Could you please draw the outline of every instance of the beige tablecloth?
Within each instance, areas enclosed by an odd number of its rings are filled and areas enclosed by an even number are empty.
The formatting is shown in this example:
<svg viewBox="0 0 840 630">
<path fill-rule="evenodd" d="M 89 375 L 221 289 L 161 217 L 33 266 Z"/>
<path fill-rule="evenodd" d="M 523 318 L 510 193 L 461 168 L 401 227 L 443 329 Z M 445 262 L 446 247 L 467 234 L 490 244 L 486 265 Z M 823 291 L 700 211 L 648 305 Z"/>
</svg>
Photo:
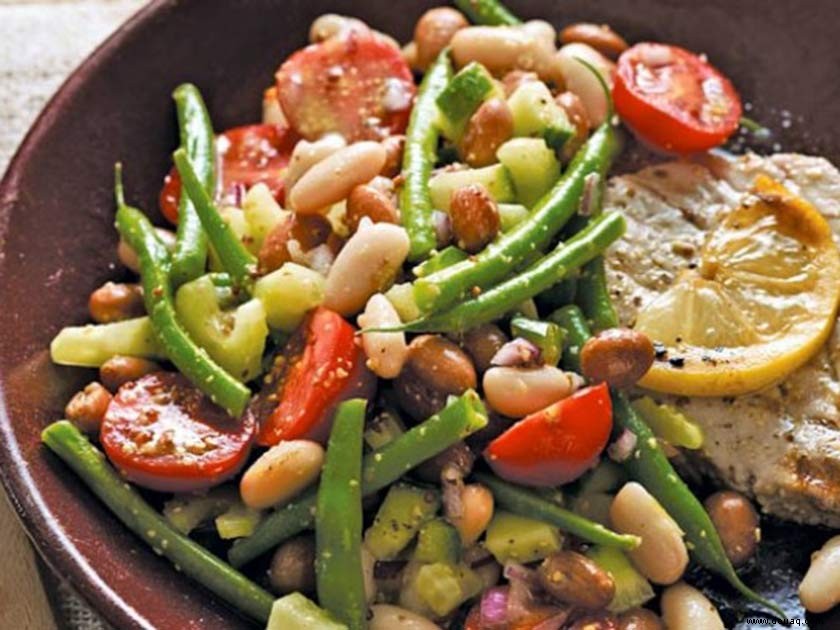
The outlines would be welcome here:
<svg viewBox="0 0 840 630">
<path fill-rule="evenodd" d="M 24 134 L 48 98 L 86 55 L 123 21 L 143 4 L 145 0 L 0 0 L 0 172 L 4 172 L 8 162 Z M 58 619 L 54 620 L 40 580 L 32 550 L 4 496 L 0 496 L 0 558 L 3 566 L 0 572 L 0 630 L 50 630 L 57 626 L 93 630 L 104 627 L 65 584 L 54 594 Z"/>
</svg>

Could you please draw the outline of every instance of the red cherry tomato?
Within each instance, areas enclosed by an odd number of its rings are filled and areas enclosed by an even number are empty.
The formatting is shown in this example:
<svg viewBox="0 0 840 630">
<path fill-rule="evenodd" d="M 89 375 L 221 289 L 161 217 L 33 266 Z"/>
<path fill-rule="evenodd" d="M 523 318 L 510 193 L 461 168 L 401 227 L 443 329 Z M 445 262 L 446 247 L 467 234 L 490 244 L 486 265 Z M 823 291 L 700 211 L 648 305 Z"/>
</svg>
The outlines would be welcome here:
<svg viewBox="0 0 840 630">
<path fill-rule="evenodd" d="M 100 439 L 107 456 L 125 478 L 143 487 L 166 492 L 191 492 L 212 487 L 234 476 L 245 462 L 257 429 L 252 418 L 234 419 L 196 388 L 182 375 L 170 372 L 157 372 L 123 385 L 111 401 L 102 423 Z"/>
<path fill-rule="evenodd" d="M 580 476 L 594 464 L 607 443 L 612 426 L 612 408 L 608 387 L 603 383 L 583 390 L 519 421 L 490 443 L 484 453 L 485 459 L 499 476 L 510 481 L 532 486 L 554 486 L 570 482 Z"/>
<path fill-rule="evenodd" d="M 218 192 L 223 202 L 240 206 L 242 191 L 262 181 L 267 185 L 276 199 L 282 203 L 284 199 L 284 189 L 283 170 L 288 163 L 293 149 L 300 137 L 287 127 L 268 124 L 258 124 L 232 128 L 216 137 L 221 184 Z M 165 179 L 159 198 L 160 209 L 167 220 L 174 224 L 178 223 L 178 208 L 181 192 L 181 180 L 174 166 Z"/>
<path fill-rule="evenodd" d="M 355 344 L 355 328 L 336 313 L 320 306 L 309 314 L 280 357 L 279 363 L 263 391 L 252 403 L 247 415 L 260 421 L 259 443 L 268 447 L 282 440 L 309 439 L 325 443 L 329 435 L 334 409 L 339 402 L 354 397 L 372 398 L 377 380 L 366 366 L 364 352 Z"/>
<path fill-rule="evenodd" d="M 349 31 L 344 34 L 307 47 L 293 54 L 278 70 L 276 76 L 278 95 L 283 110 L 293 128 L 305 138 L 315 139 L 328 132 L 338 132 L 351 142 L 363 139 L 379 140 L 388 135 L 402 133 L 406 127 L 415 91 L 412 75 L 399 50 L 372 32 Z"/>
<path fill-rule="evenodd" d="M 644 141 L 667 152 L 686 153 L 704 151 L 724 143 L 738 127 L 742 111 L 741 99 L 730 81 L 703 58 L 679 47 L 655 43 L 640 43 L 625 51 L 619 58 L 613 92 L 613 97 L 617 112 L 627 125 Z"/>
</svg>

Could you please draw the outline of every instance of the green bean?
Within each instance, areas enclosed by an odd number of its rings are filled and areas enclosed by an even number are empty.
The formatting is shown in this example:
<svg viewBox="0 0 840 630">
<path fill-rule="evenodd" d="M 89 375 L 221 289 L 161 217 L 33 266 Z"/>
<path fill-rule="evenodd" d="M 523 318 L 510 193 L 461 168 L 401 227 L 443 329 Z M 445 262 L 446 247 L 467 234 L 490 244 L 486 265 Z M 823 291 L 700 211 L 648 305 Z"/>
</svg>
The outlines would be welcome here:
<svg viewBox="0 0 840 630">
<path fill-rule="evenodd" d="M 439 131 L 437 126 L 438 114 L 436 99 L 445 88 L 452 76 L 452 68 L 448 49 L 444 49 L 428 70 L 419 88 L 407 130 L 402 169 L 405 179 L 400 195 L 400 207 L 403 224 L 409 234 L 411 246 L 408 259 L 415 261 L 426 257 L 436 247 L 437 241 L 432 218 L 433 208 L 428 185 L 432 169 L 436 159 Z"/>
<path fill-rule="evenodd" d="M 727 556 L 715 526 L 700 502 L 678 475 L 664 453 L 651 429 L 633 409 L 624 394 L 613 392 L 613 415 L 616 425 L 633 433 L 636 437 L 636 449 L 622 464 L 630 477 L 643 485 L 659 502 L 685 533 L 687 544 L 694 559 L 702 566 L 720 575 L 745 597 L 766 607 L 781 618 L 785 618 L 781 609 L 746 586 L 735 571 Z M 574 324 L 567 327 L 572 344 L 581 347 L 591 335 L 580 310 L 574 307 L 563 309 L 566 320 L 575 320 Z"/>
<path fill-rule="evenodd" d="M 362 494 L 368 496 L 391 484 L 422 462 L 433 457 L 453 444 L 487 425 L 487 413 L 475 391 L 469 391 L 448 404 L 442 411 L 417 425 L 382 448 L 365 456 L 362 469 Z M 315 493 L 310 490 L 294 502 L 275 511 L 259 525 L 252 536 L 237 541 L 230 550 L 228 557 L 230 562 L 237 567 L 244 565 L 289 538 L 311 527 L 314 521 L 316 504 Z"/>
<path fill-rule="evenodd" d="M 502 283 L 447 311 L 395 327 L 381 330 L 401 330 L 413 332 L 459 332 L 499 318 L 523 302 L 554 285 L 574 270 L 601 253 L 613 242 L 623 234 L 625 223 L 622 215 L 614 213 L 599 218 L 565 244 L 561 244 L 552 252 L 508 281 Z"/>
<path fill-rule="evenodd" d="M 361 487 L 362 450 L 366 403 L 365 399 L 353 399 L 338 405 L 330 436 L 317 494 L 316 543 L 316 570 L 318 599 L 321 606 L 351 630 L 362 630 L 367 627 L 367 617 L 361 547 L 363 522 Z"/>
<path fill-rule="evenodd" d="M 553 238 L 576 212 L 585 187 L 586 177 L 594 172 L 603 177 L 619 147 L 617 135 L 610 124 L 606 123 L 597 129 L 575 157 L 568 169 L 551 191 L 540 200 L 531 212 L 529 219 L 519 224 L 475 256 L 415 281 L 413 290 L 418 307 L 424 313 L 437 312 L 452 305 L 470 291 L 485 289 L 510 274 L 526 257 L 546 248 Z"/>
<path fill-rule="evenodd" d="M 256 272 L 257 260 L 247 249 L 222 217 L 192 166 L 184 149 L 180 147 L 173 155 L 173 159 L 182 179 L 183 190 L 193 203 L 205 232 L 223 267 L 239 286 L 250 292 Z"/>
<path fill-rule="evenodd" d="M 476 24 L 493 26 L 502 25 L 516 25 L 521 23 L 521 20 L 514 15 L 501 3 L 496 0 L 455 0 L 455 5 L 468 16 L 471 21 Z"/>
<path fill-rule="evenodd" d="M 575 305 L 567 305 L 552 313 L 548 319 L 558 324 L 566 331 L 567 335 L 564 341 L 564 348 L 562 361 L 565 368 L 580 374 L 580 353 L 583 343 L 591 335 L 584 316 L 579 307 Z"/>
<path fill-rule="evenodd" d="M 512 512 L 548 523 L 591 543 L 614 547 L 625 550 L 631 550 L 637 547 L 641 541 L 637 536 L 616 533 L 597 523 L 562 508 L 556 504 L 545 499 L 532 490 L 507 482 L 489 473 L 476 472 L 475 479 L 490 489 L 497 504 Z"/>
<path fill-rule="evenodd" d="M 178 569 L 236 608 L 264 624 L 268 619 L 274 597 L 197 543 L 179 532 L 161 515 L 148 505 L 134 489 L 124 481 L 106 461 L 102 453 L 70 422 L 62 420 L 49 425 L 42 433 L 42 441 L 80 477 L 90 489 L 114 514 L 119 520 L 151 547 L 156 553 L 165 557 Z"/>
<path fill-rule="evenodd" d="M 216 158 L 215 137 L 209 115 L 199 90 L 194 85 L 186 83 L 177 87 L 173 93 L 179 125 L 181 147 L 185 149 L 190 161 L 206 192 L 212 195 L 215 189 L 215 162 Z M 177 286 L 194 279 L 204 273 L 207 255 L 207 239 L 193 204 L 188 195 L 182 194 L 179 199 L 177 237 L 175 248 L 173 255 L 171 276 L 173 285 Z"/>
<path fill-rule="evenodd" d="M 618 318 L 609 293 L 605 273 L 603 256 L 599 256 L 588 263 L 582 268 L 578 284 L 576 299 L 593 330 L 598 331 L 618 326 Z"/>
<path fill-rule="evenodd" d="M 155 331 L 166 355 L 191 382 L 234 416 L 240 416 L 252 395 L 250 390 L 226 372 L 210 358 L 206 351 L 198 347 L 189 337 L 176 318 L 169 275 L 171 263 L 169 252 L 160 240 L 148 218 L 140 211 L 125 204 L 121 176 L 121 166 L 117 165 L 115 175 L 115 193 L 117 205 L 116 224 L 121 236 L 137 253 L 140 265 L 145 305 Z"/>
</svg>

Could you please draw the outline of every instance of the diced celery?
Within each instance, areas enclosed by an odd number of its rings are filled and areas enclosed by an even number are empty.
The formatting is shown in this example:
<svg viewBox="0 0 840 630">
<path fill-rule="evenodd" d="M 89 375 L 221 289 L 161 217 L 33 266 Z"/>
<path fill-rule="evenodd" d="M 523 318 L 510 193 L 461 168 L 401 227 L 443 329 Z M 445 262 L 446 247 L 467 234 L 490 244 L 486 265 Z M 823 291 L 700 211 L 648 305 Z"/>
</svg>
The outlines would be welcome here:
<svg viewBox="0 0 840 630">
<path fill-rule="evenodd" d="M 512 202 L 515 198 L 515 192 L 513 184 L 506 168 L 499 163 L 482 168 L 440 172 L 432 177 L 429 183 L 429 190 L 433 206 L 444 211 L 449 211 L 452 193 L 456 190 L 465 186 L 478 183 L 484 185 L 492 198 L 498 202 Z"/>
<path fill-rule="evenodd" d="M 180 287 L 176 293 L 175 302 L 176 313 L 192 339 L 209 353 L 213 359 L 234 377 L 243 381 L 247 381 L 260 374 L 262 357 L 268 332 L 265 309 L 259 300 L 253 299 L 230 311 L 222 311 L 219 305 L 215 286 L 211 278 L 205 275 Z"/>
<path fill-rule="evenodd" d="M 458 263 L 468 258 L 468 254 L 463 250 L 455 246 L 449 246 L 434 254 L 429 258 L 412 269 L 413 274 L 419 278 L 426 276 Z"/>
<path fill-rule="evenodd" d="M 533 207 L 556 183 L 560 179 L 561 168 L 554 151 L 548 146 L 543 138 L 516 137 L 506 142 L 498 150 L 496 155 L 499 160 L 508 170 L 513 181 L 517 199 L 520 203 L 529 208 Z"/>
<path fill-rule="evenodd" d="M 291 213 L 281 208 L 265 183 L 257 183 L 249 189 L 244 198 L 242 208 L 246 224 L 247 234 L 252 241 L 254 251 L 258 251 L 267 235 L 278 223 L 291 217 Z"/>
<path fill-rule="evenodd" d="M 612 576 L 615 584 L 615 594 L 607 609 L 614 613 L 620 613 L 632 608 L 642 605 L 654 597 L 654 592 L 649 582 L 635 569 L 626 555 L 616 548 L 596 545 L 590 548 L 585 554 Z"/>
<path fill-rule="evenodd" d="M 393 412 L 386 410 L 376 415 L 367 425 L 364 434 L 364 440 L 372 450 L 377 450 L 385 446 L 401 435 L 405 432 L 405 428 L 400 418 Z"/>
<path fill-rule="evenodd" d="M 323 275 L 313 270 L 288 261 L 278 269 L 258 279 L 255 284 L 253 294 L 264 306 L 269 326 L 290 333 L 300 324 L 307 312 L 321 304 L 324 300 L 325 280 Z"/>
<path fill-rule="evenodd" d="M 528 340 L 540 349 L 544 362 L 549 365 L 556 366 L 562 354 L 565 335 L 565 331 L 556 323 L 527 318 L 522 316 L 516 316 L 511 321 L 511 331 L 513 336 Z"/>
<path fill-rule="evenodd" d="M 524 206 L 520 204 L 512 204 L 500 203 L 498 207 L 500 217 L 501 231 L 506 232 L 517 226 L 528 218 L 530 211 Z"/>
<path fill-rule="evenodd" d="M 469 568 L 462 564 L 435 563 L 423 564 L 411 561 L 404 573 L 403 584 L 399 598 L 400 605 L 421 615 L 432 617 L 444 617 L 466 601 L 479 594 L 483 586 L 480 576 Z"/>
<path fill-rule="evenodd" d="M 241 501 L 237 501 L 230 506 L 226 511 L 216 517 L 215 522 L 216 528 L 220 538 L 226 540 L 250 536 L 262 519 L 263 515 L 262 511 L 244 505 Z"/>
<path fill-rule="evenodd" d="M 420 317 L 420 312 L 415 300 L 413 292 L 413 287 L 411 283 L 400 283 L 392 286 L 385 294 L 385 295 L 394 307 L 400 317 L 401 321 L 406 322 L 412 321 Z"/>
<path fill-rule="evenodd" d="M 462 549 L 460 535 L 454 527 L 441 518 L 436 518 L 424 524 L 419 531 L 417 542 L 412 559 L 425 563 L 432 563 L 439 562 L 454 565 L 459 561 Z"/>
<path fill-rule="evenodd" d="M 215 488 L 204 495 L 178 495 L 165 502 L 163 509 L 163 515 L 177 530 L 184 534 L 188 534 L 202 523 L 207 522 L 226 511 L 232 505 L 239 500 L 238 490 L 233 486 L 228 485 Z"/>
<path fill-rule="evenodd" d="M 505 511 L 499 510 L 495 514 L 487 529 L 485 545 L 501 565 L 510 561 L 525 563 L 541 560 L 562 547 L 562 536 L 556 528 L 539 520 L 521 516 Z"/>
<path fill-rule="evenodd" d="M 278 599 L 273 604 L 267 625 L 265 630 L 348 630 L 346 625 L 337 621 L 326 611 L 322 609 L 313 602 L 300 593 L 295 592 Z"/>
<path fill-rule="evenodd" d="M 435 515 L 440 506 L 440 498 L 438 493 L 431 489 L 425 489 L 405 484 L 398 484 L 391 487 L 379 509 L 372 525 L 365 533 L 365 545 L 377 560 L 385 560 L 394 559 L 414 538 L 421 526 Z"/>
<path fill-rule="evenodd" d="M 156 336 L 149 317 L 142 317 L 106 324 L 64 327 L 52 341 L 50 347 L 51 359 L 55 364 L 85 367 L 98 367 L 115 355 L 131 356 L 154 359 L 165 358 L 165 353 Z"/>
<path fill-rule="evenodd" d="M 224 206 L 219 209 L 220 215 L 227 223 L 231 228 L 233 232 L 241 241 L 252 254 L 257 254 L 258 250 L 254 245 L 253 241 L 249 234 L 249 227 L 243 210 L 232 206 Z M 211 271 L 225 271 L 215 251 L 211 246 L 209 252 L 209 262 L 208 266 Z"/>
<path fill-rule="evenodd" d="M 704 435 L 701 427 L 681 412 L 672 406 L 658 403 L 646 396 L 630 403 L 634 410 L 639 413 L 657 436 L 674 446 L 690 449 L 700 449 L 704 442 Z"/>
<path fill-rule="evenodd" d="M 469 119 L 484 100 L 496 92 L 496 85 L 493 78 L 483 65 L 476 62 L 471 62 L 454 75 L 445 89 L 441 92 L 436 101 L 439 111 L 439 125 L 444 136 L 450 140 L 457 140 L 462 133 Z"/>
</svg>

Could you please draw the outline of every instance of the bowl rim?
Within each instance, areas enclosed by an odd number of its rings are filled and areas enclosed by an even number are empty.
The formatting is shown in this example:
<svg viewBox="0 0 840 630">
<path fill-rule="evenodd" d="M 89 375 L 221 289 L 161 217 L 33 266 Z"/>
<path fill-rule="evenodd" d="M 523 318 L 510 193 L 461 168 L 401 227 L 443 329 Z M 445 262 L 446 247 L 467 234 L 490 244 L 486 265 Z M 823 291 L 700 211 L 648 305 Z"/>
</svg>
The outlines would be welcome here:
<svg viewBox="0 0 840 630">
<path fill-rule="evenodd" d="M 55 574 L 65 581 L 109 623 L 118 628 L 154 628 L 141 612 L 132 607 L 102 578 L 94 567 L 80 554 L 72 541 L 55 521 L 30 472 L 10 421 L 9 412 L 0 387 L 0 479 L 8 501 L 39 556 Z M 85 85 L 88 77 L 117 55 L 125 42 L 186 0 L 151 0 L 126 19 L 75 68 L 46 103 L 28 130 L 14 153 L 0 182 L 0 237 L 10 229 L 5 219 L 17 197 L 19 177 L 31 158 L 31 154 L 53 127 L 66 102 L 72 100 Z"/>
</svg>

